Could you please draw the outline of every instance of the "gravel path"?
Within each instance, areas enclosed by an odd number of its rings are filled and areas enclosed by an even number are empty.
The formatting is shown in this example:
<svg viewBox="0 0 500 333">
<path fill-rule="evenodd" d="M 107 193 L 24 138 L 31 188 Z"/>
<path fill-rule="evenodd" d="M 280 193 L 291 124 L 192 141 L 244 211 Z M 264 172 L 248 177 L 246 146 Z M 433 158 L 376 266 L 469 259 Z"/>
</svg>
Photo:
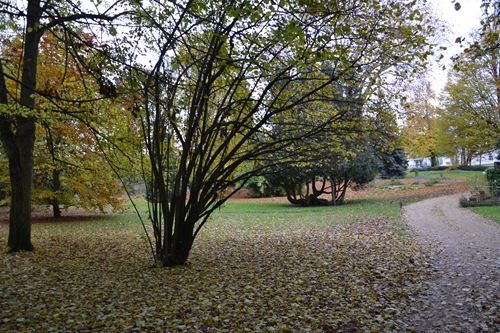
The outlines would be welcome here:
<svg viewBox="0 0 500 333">
<path fill-rule="evenodd" d="M 430 246 L 432 255 L 430 261 L 434 272 L 428 281 L 423 286 L 423 291 L 413 299 L 403 322 L 408 331 L 425 332 L 500 332 L 500 225 L 459 206 L 460 195 L 452 195 L 425 200 L 405 207 L 403 212 L 405 221 L 416 233 L 423 243 Z"/>
</svg>

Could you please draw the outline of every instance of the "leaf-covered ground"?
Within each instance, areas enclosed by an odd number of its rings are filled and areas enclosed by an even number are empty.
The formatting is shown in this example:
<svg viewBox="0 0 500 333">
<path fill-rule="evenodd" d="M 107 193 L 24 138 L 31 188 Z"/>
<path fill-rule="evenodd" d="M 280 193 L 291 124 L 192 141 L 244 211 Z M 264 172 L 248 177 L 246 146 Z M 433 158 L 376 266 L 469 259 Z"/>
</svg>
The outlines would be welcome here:
<svg viewBox="0 0 500 333">
<path fill-rule="evenodd" d="M 38 250 L 32 253 L 4 254 L 0 255 L 0 331 L 177 331 L 181 332 L 206 331 L 315 331 L 380 331 L 392 325 L 412 288 L 412 283 L 424 278 L 424 261 L 413 242 L 393 232 L 389 223 L 383 220 L 370 220 L 352 226 L 317 228 L 299 228 L 295 230 L 233 229 L 229 223 L 216 223 L 196 244 L 188 266 L 170 269 L 152 267 L 142 239 L 134 232 L 117 229 L 99 232 L 94 229 L 77 228 L 73 233 L 69 228 L 59 232 L 38 230 L 35 240 Z"/>
<path fill-rule="evenodd" d="M 429 272 L 427 258 L 399 222 L 399 196 L 394 191 L 372 188 L 363 192 L 342 207 L 297 208 L 289 206 L 282 199 L 235 201 L 214 216 L 196 242 L 187 267 L 166 268 L 153 267 L 139 223 L 132 215 L 116 216 L 93 221 L 52 224 L 46 223 L 33 225 L 33 242 L 37 251 L 30 253 L 0 254 L 0 332 L 33 331 L 102 331 L 235 332 L 275 331 L 282 332 L 342 332 L 397 331 L 402 325 L 399 314 Z M 402 190 L 414 194 L 413 200 L 430 188 L 440 193 L 440 187 Z M 6 248 L 7 229 L 0 229 L 0 248 Z M 380 196 L 370 196 L 375 190 Z"/>
</svg>

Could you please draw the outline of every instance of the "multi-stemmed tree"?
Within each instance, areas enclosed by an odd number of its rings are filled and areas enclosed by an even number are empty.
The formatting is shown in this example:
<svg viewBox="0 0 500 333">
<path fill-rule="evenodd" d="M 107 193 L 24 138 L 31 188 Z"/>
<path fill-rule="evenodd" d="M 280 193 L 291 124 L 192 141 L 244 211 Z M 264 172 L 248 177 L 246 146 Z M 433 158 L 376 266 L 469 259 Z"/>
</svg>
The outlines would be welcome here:
<svg viewBox="0 0 500 333">
<path fill-rule="evenodd" d="M 143 56 L 153 61 L 151 66 L 145 65 L 133 75 L 137 102 L 133 110 L 142 125 L 148 160 L 145 172 L 151 198 L 149 205 L 154 237 L 154 255 L 162 265 L 171 266 L 185 264 L 194 240 L 214 210 L 218 209 L 246 180 L 262 171 L 266 164 L 260 162 L 268 155 L 284 148 L 297 140 L 312 137 L 333 123 L 347 117 L 349 113 L 341 111 L 320 118 L 285 137 L 273 135 L 272 124 L 280 121 L 287 122 L 286 112 L 297 112 L 314 117 L 315 112 L 308 107 L 324 99 L 325 90 L 335 85 L 360 85 L 367 87 L 378 84 L 389 70 L 396 74 L 425 59 L 429 52 L 427 36 L 432 30 L 422 9 L 416 2 L 384 1 L 304 2 L 240 1 L 218 2 L 194 1 L 158 2 L 150 5 L 135 3 L 135 10 L 140 13 L 137 32 L 147 49 Z M 329 61 L 329 75 L 307 75 L 322 72 L 324 61 Z"/>
<path fill-rule="evenodd" d="M 68 52 L 94 79 L 100 97 L 118 97 L 122 89 L 128 93 L 123 105 L 136 119 L 142 129 L 146 156 L 143 165 L 151 201 L 149 205 L 154 237 L 153 254 L 166 267 L 185 263 L 194 240 L 214 210 L 221 206 L 242 183 L 261 171 L 262 159 L 297 140 L 316 136 L 326 127 L 347 117 L 348 113 L 342 111 L 324 117 L 285 138 L 273 136 L 272 125 L 288 112 L 300 112 L 314 118 L 314 110 L 307 107 L 325 99 L 324 93 L 333 85 L 372 87 L 411 71 L 423 63 L 431 52 L 428 36 L 434 31 L 422 1 L 366 0 L 313 2 L 291 1 L 167 1 L 118 1 L 103 9 L 105 2 L 96 3 L 92 14 L 69 3 L 46 1 L 29 1 L 25 9 L 18 9 L 12 1 L 1 1 L 0 14 L 26 18 L 19 90 L 19 95 L 9 97 L 5 82 L 8 72 L 0 70 L 0 135 L 9 160 L 12 193 L 9 242 L 11 250 L 28 250 L 32 248 L 30 237 L 30 216 L 34 142 L 36 97 L 56 102 L 55 96 L 42 95 L 36 81 L 40 39 L 46 34 L 55 34 L 67 47 Z M 91 98 L 74 102 L 64 100 L 65 109 L 73 110 Z M 79 118 L 92 127 L 99 127 L 96 118 Z M 122 19 L 119 28 L 108 23 L 129 13 L 128 20 Z M 324 62 L 329 63 L 329 75 L 310 75 L 306 73 L 322 73 Z M 107 37 L 107 42 L 97 42 L 96 35 Z"/>
</svg>

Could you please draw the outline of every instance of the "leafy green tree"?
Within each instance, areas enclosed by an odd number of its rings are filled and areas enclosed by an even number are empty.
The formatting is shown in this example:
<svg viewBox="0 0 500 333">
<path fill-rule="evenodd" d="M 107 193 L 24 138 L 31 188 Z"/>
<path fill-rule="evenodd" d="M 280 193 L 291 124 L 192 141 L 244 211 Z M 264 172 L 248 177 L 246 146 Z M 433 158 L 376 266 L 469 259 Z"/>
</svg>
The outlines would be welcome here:
<svg viewBox="0 0 500 333">
<path fill-rule="evenodd" d="M 458 71 L 453 71 L 450 75 L 442 97 L 443 108 L 440 112 L 439 125 L 441 131 L 439 137 L 442 147 L 450 147 L 451 152 L 461 152 L 462 164 L 468 165 L 474 156 L 490 151 L 495 148 L 496 144 L 499 139 L 499 120 L 497 111 L 498 107 L 495 94 L 496 85 L 482 64 L 470 62 L 468 67 Z"/>
<path fill-rule="evenodd" d="M 290 145 L 273 153 L 268 158 L 274 171 L 270 176 L 271 183 L 282 188 L 286 191 L 288 200 L 293 204 L 304 206 L 338 204 L 343 203 L 346 191 L 352 180 L 358 175 L 361 184 L 362 173 L 357 172 L 357 155 L 366 150 L 365 140 L 366 130 L 362 124 L 364 124 L 362 91 L 361 87 L 343 86 L 338 84 L 330 87 L 328 91 L 322 91 L 320 99 L 306 105 L 297 106 L 288 112 L 284 112 L 273 126 L 273 136 L 282 140 L 293 140 Z M 307 134 L 308 129 L 318 126 L 329 118 L 336 119 L 322 127 L 320 132 L 311 135 Z M 305 81 L 291 86 L 290 90 L 295 91 L 306 88 L 309 82 Z M 323 195 L 331 195 L 331 200 L 325 199 Z"/>
<path fill-rule="evenodd" d="M 275 172 L 268 176 L 274 186 L 282 187 L 285 191 L 289 202 L 295 205 L 306 206 L 329 205 L 339 205 L 344 203 L 347 189 L 352 186 L 356 188 L 365 184 L 373 180 L 378 172 L 377 165 L 377 159 L 374 151 L 369 147 L 365 147 L 364 151 L 358 151 L 355 156 L 341 161 L 335 161 L 329 160 L 322 162 L 321 167 L 318 160 L 314 161 L 306 160 L 301 163 L 296 163 L 282 164 L 279 168 L 275 168 Z M 312 162 L 315 167 L 311 167 L 307 162 Z M 353 151 L 348 152 L 353 154 Z"/>
<path fill-rule="evenodd" d="M 456 41 L 467 46 L 464 50 L 462 54 L 456 56 L 454 60 L 454 69 L 458 71 L 468 68 L 470 61 L 474 62 L 479 60 L 496 84 L 495 94 L 497 106 L 500 105 L 500 67 L 499 63 L 500 35 L 500 21 L 498 18 L 500 15 L 500 2 L 493 0 L 482 0 L 481 3 L 482 14 L 481 27 L 474 36 L 473 41 L 468 41 L 463 37 L 458 37 Z M 497 122 L 500 115 L 500 108 L 497 108 Z M 459 11 L 460 5 L 457 0 L 458 7 Z"/>
<path fill-rule="evenodd" d="M 465 89 L 475 89 L 476 105 L 472 105 L 469 99 L 471 92 L 469 91 L 463 101 L 464 107 L 468 107 L 471 112 L 498 132 L 500 121 L 500 58 L 499 54 L 500 44 L 500 21 L 498 18 L 500 14 L 500 4 L 498 1 L 486 0 L 481 1 L 482 16 L 481 25 L 477 32 L 472 35 L 472 40 L 467 40 L 463 37 L 456 38 L 458 43 L 467 45 L 462 53 L 454 57 L 454 72 L 450 81 L 458 81 L 460 76 L 464 79 L 468 78 L 473 80 L 477 80 L 477 84 L 475 87 L 473 82 L 467 82 Z M 478 107 L 474 111 L 473 107 Z M 462 75 L 458 74 L 463 71 Z"/>
</svg>

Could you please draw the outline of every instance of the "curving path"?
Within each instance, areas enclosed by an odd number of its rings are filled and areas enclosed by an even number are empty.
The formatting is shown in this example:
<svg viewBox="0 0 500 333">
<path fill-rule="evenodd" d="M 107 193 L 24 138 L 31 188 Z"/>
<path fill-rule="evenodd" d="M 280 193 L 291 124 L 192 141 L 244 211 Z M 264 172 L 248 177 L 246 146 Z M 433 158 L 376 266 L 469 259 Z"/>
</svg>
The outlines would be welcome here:
<svg viewBox="0 0 500 333">
<path fill-rule="evenodd" d="M 434 271 L 429 280 L 425 282 L 424 291 L 413 298 L 404 322 L 407 330 L 419 332 L 500 332 L 500 225 L 459 206 L 460 194 L 429 199 L 406 206 L 403 211 L 404 220 L 416 233 L 420 240 L 430 246 L 432 250 L 431 263 Z"/>
</svg>

